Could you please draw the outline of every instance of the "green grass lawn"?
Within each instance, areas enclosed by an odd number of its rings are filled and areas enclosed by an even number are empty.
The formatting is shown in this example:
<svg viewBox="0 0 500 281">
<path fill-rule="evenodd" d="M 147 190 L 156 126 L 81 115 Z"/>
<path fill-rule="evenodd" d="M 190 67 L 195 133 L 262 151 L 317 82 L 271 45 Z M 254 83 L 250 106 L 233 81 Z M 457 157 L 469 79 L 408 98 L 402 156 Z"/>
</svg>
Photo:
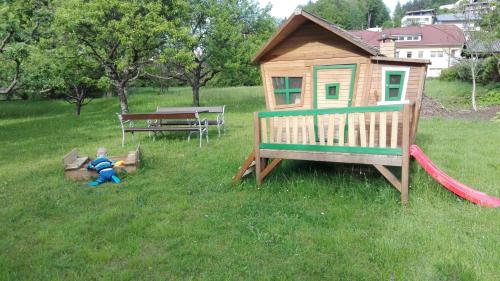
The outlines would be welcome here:
<svg viewBox="0 0 500 281">
<path fill-rule="evenodd" d="M 471 100 L 472 84 L 464 81 L 455 81 L 451 82 L 441 81 L 437 79 L 429 79 L 426 81 L 425 94 L 439 101 L 444 107 L 450 110 L 465 109 L 472 109 Z M 482 107 L 500 104 L 500 90 L 499 85 L 486 85 L 477 84 L 477 97 L 476 99 L 478 106 Z"/>
<path fill-rule="evenodd" d="M 121 135 L 115 112 L 119 110 L 117 98 L 96 99 L 84 108 L 82 117 L 75 117 L 71 106 L 61 101 L 28 101 L 0 102 L 0 280 L 316 280 L 499 280 L 500 211 L 482 208 L 460 199 L 438 185 L 413 162 L 412 167 L 409 205 L 401 207 L 398 194 L 378 173 L 352 173 L 348 167 L 311 162 L 285 161 L 257 190 L 253 177 L 232 188 L 230 180 L 252 148 L 252 112 L 264 109 L 262 88 L 207 89 L 202 91 L 202 102 L 206 105 L 227 104 L 227 133 L 218 140 L 215 129 L 211 130 L 209 145 L 199 149 L 196 141 L 187 142 L 184 136 L 170 136 L 152 141 L 146 134 L 138 135 L 134 143 L 129 136 L 126 148 L 120 147 Z M 480 190 L 500 197 L 499 123 L 442 119 L 421 119 L 417 142 L 434 162 L 452 176 Z M 141 170 L 124 178 L 121 186 L 107 184 L 96 189 L 63 178 L 62 156 L 77 146 L 82 154 L 94 155 L 97 146 L 106 146 L 110 154 L 121 154 L 132 149 L 140 142 L 143 153 Z M 189 89 L 176 88 L 163 95 L 151 88 L 131 91 L 130 106 L 132 112 L 152 111 L 158 106 L 187 106 L 191 100 Z"/>
</svg>

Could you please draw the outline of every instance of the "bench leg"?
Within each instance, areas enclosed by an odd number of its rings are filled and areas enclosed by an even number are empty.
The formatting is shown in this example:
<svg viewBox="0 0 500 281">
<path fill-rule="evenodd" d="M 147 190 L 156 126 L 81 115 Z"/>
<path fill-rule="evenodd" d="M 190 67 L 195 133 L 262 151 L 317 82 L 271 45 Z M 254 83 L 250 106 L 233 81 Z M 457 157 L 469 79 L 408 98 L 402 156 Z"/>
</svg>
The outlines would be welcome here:
<svg viewBox="0 0 500 281">
<path fill-rule="evenodd" d="M 217 124 L 218 134 L 219 139 L 221 135 L 221 125 L 219 124 Z"/>
<path fill-rule="evenodd" d="M 206 139 L 207 143 L 209 142 L 208 131 L 208 129 L 205 130 Z"/>
</svg>

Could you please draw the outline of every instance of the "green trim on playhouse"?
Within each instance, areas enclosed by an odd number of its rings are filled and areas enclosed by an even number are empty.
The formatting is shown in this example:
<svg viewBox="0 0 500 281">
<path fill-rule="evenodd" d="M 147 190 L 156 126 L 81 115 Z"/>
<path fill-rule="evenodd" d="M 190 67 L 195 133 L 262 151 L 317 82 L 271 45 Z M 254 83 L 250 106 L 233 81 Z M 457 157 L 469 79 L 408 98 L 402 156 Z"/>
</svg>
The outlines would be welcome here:
<svg viewBox="0 0 500 281">
<path fill-rule="evenodd" d="M 339 98 L 340 87 L 340 83 L 330 83 L 325 85 L 326 95 L 325 94 L 326 99 L 333 99 L 338 100 Z M 329 93 L 331 88 L 335 88 L 335 92 L 333 95 Z"/>
<path fill-rule="evenodd" d="M 316 145 L 294 144 L 285 144 L 265 143 L 261 143 L 259 147 L 262 149 L 290 150 L 301 151 L 309 151 L 332 152 L 350 153 L 365 154 L 392 155 L 402 155 L 402 148 L 386 148 L 350 146 L 336 146 Z"/>
<path fill-rule="evenodd" d="M 400 101 L 402 98 L 402 94 L 404 85 L 405 75 L 405 71 L 386 71 L 385 73 L 386 77 L 385 86 L 385 101 Z M 400 76 L 400 82 L 397 84 L 391 84 L 390 81 L 390 77 L 392 76 L 396 76 L 396 75 Z M 390 97 L 389 93 L 391 89 L 398 89 L 398 95 L 395 97 Z"/>
<path fill-rule="evenodd" d="M 314 98 L 314 108 L 318 108 L 317 103 L 317 73 L 319 70 L 330 69 L 350 69 L 352 70 L 351 77 L 351 81 L 349 89 L 348 105 L 346 106 L 350 107 L 352 104 L 352 97 L 354 89 L 355 84 L 355 80 L 357 68 L 357 64 L 339 64 L 335 65 L 324 65 L 314 66 L 313 68 Z"/>
<path fill-rule="evenodd" d="M 404 105 L 400 104 L 394 105 L 384 105 L 374 106 L 352 107 L 337 108 L 319 109 L 297 110 L 277 111 L 259 112 L 258 115 L 261 118 L 275 117 L 296 116 L 311 115 L 334 114 L 354 113 L 373 112 L 398 111 L 403 109 Z"/>
<path fill-rule="evenodd" d="M 290 99 L 290 95 L 294 93 L 300 93 L 301 97 L 303 95 L 302 90 L 302 88 L 290 88 L 289 78 L 299 78 L 304 79 L 301 77 L 296 77 L 282 76 L 272 77 L 273 78 L 284 78 L 285 80 L 285 89 L 274 89 L 274 84 L 273 86 L 273 90 L 275 95 L 285 95 L 285 104 L 291 104 Z"/>
</svg>

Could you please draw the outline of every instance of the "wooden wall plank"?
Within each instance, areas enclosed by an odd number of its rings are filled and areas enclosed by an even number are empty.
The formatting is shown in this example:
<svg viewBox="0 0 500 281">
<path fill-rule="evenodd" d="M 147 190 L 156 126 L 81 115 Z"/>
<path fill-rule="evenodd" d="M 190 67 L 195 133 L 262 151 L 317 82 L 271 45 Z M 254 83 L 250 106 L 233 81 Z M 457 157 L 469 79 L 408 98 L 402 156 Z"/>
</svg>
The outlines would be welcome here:
<svg viewBox="0 0 500 281">
<path fill-rule="evenodd" d="M 379 128 L 379 147 L 384 148 L 386 147 L 386 126 L 387 128 L 386 119 L 386 112 L 380 112 L 379 117 L 380 117 Z"/>
</svg>

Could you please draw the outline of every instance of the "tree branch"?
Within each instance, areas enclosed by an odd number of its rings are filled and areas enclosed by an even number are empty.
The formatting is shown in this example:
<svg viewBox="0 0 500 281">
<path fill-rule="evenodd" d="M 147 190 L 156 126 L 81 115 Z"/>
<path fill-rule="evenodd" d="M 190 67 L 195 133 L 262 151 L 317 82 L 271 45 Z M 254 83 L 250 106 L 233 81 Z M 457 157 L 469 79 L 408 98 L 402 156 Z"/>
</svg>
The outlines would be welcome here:
<svg viewBox="0 0 500 281">
<path fill-rule="evenodd" d="M 12 37 L 14 32 L 12 31 L 10 31 L 6 36 L 4 39 L 3 38 L 0 44 L 0 52 L 3 52 L 5 47 L 8 42 Z"/>
<path fill-rule="evenodd" d="M 14 76 L 12 80 L 10 85 L 6 88 L 0 88 L 0 94 L 10 94 L 14 89 L 18 81 L 20 74 L 20 69 L 21 61 L 17 58 L 14 60 L 16 64 L 16 71 Z"/>
</svg>

